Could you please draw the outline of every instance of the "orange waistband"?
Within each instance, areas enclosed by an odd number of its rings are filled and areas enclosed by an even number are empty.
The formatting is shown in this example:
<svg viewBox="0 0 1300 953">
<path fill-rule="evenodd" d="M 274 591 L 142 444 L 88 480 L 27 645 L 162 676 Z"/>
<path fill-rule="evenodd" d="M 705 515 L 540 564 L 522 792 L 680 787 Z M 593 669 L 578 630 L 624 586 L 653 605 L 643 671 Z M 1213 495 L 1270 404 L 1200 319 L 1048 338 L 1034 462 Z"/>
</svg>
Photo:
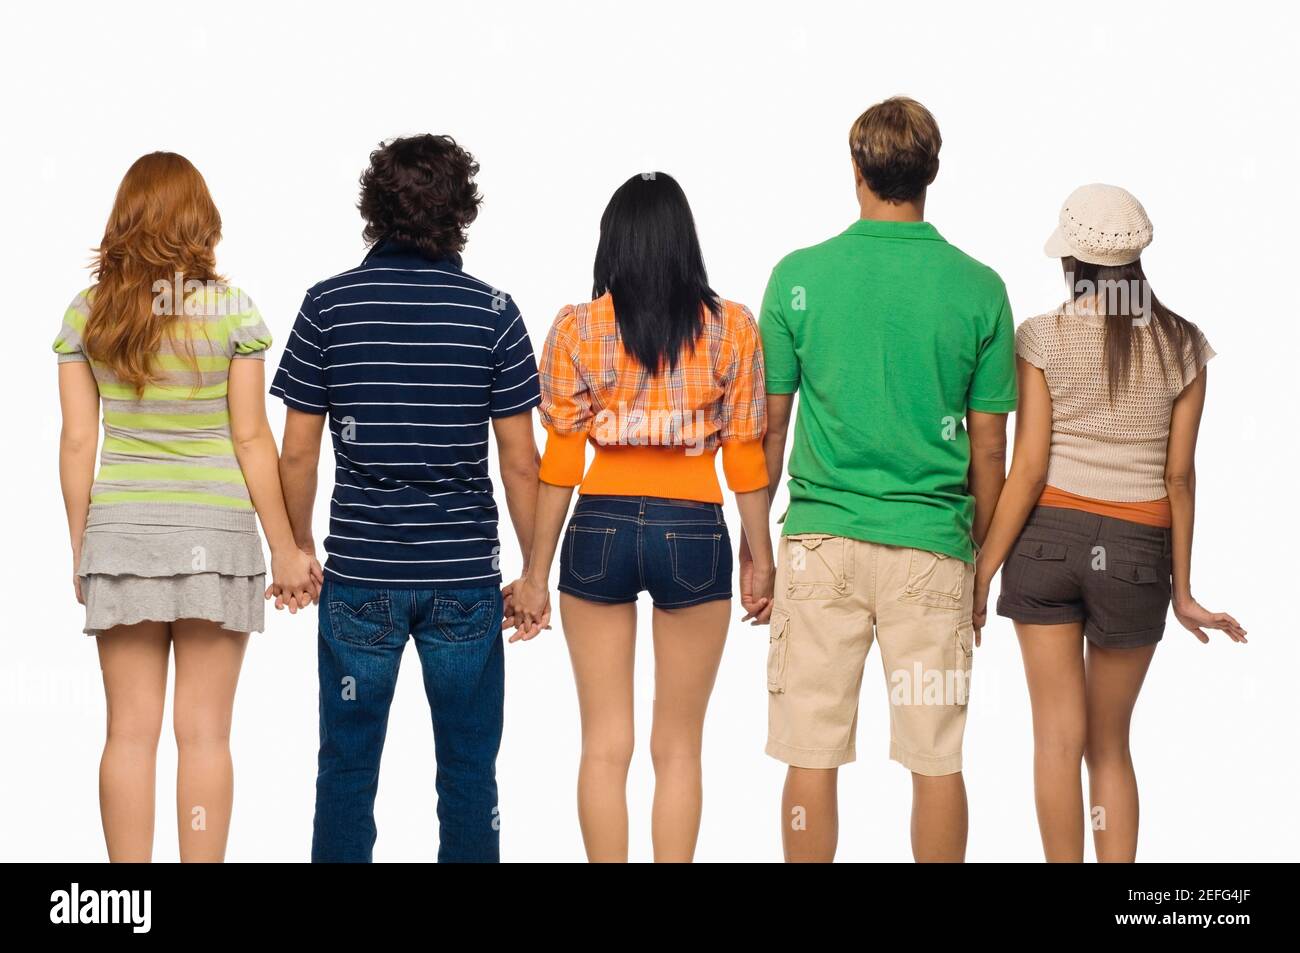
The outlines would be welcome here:
<svg viewBox="0 0 1300 953">
<path fill-rule="evenodd" d="M 585 433 L 560 434 L 548 428 L 547 445 L 542 458 L 540 477 L 542 481 L 558 486 L 579 486 L 580 494 L 597 495 L 650 496 L 716 503 L 723 502 L 715 464 L 716 449 L 689 455 L 682 447 L 597 445 L 594 459 L 584 475 L 587 438 Z M 725 441 L 722 446 L 723 466 L 728 485 L 735 492 L 753 491 L 768 486 L 761 440 L 749 441 Z"/>
<path fill-rule="evenodd" d="M 1045 488 L 1038 501 L 1038 505 L 1078 510 L 1094 514 L 1160 528 L 1169 528 L 1172 524 L 1170 504 L 1167 497 L 1155 501 L 1125 502 L 1099 500 L 1071 493 L 1049 485 Z"/>
<path fill-rule="evenodd" d="M 716 449 L 689 456 L 680 449 L 648 446 L 597 446 L 594 458 L 579 488 L 579 494 L 600 495 L 649 496 L 715 503 L 722 503 L 723 499 L 715 464 Z"/>
</svg>

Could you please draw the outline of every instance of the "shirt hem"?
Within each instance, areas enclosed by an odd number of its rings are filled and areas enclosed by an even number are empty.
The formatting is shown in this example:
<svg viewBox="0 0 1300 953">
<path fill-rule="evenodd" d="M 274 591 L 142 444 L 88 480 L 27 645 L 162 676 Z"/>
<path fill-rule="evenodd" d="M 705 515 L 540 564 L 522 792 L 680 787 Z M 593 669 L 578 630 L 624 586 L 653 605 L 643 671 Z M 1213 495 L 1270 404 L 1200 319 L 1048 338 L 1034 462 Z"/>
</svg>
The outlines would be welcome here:
<svg viewBox="0 0 1300 953">
<path fill-rule="evenodd" d="M 938 539 L 912 536 L 884 530 L 869 530 L 862 527 L 817 520 L 804 521 L 787 519 L 782 530 L 782 537 L 810 533 L 824 533 L 870 543 L 919 549 L 943 554 L 971 564 L 974 560 L 973 544 L 965 548 Z"/>
</svg>

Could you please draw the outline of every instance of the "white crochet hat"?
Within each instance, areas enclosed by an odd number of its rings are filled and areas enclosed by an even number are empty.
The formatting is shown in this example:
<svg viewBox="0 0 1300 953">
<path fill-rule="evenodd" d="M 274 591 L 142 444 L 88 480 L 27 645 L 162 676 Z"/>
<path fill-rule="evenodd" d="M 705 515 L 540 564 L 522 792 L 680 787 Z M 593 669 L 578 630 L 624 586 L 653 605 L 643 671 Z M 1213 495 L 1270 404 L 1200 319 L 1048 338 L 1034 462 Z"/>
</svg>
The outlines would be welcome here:
<svg viewBox="0 0 1300 953">
<path fill-rule="evenodd" d="M 1043 246 L 1047 255 L 1058 258 L 1070 256 L 1087 263 L 1110 266 L 1124 265 L 1137 260 L 1143 249 L 1152 241 L 1153 229 L 1145 210 L 1134 196 L 1120 187 L 1102 184 L 1090 184 L 1078 188 L 1067 198 L 1059 213 L 1059 225 Z"/>
</svg>

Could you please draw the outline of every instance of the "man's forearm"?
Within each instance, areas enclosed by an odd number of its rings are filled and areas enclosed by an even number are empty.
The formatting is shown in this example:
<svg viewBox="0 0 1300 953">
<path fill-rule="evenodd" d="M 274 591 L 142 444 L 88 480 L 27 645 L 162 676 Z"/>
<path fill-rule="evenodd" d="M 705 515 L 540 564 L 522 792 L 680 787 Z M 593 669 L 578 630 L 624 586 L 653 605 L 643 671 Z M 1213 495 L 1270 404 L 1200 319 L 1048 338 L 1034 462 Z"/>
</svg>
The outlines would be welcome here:
<svg viewBox="0 0 1300 953">
<path fill-rule="evenodd" d="M 972 536 L 977 546 L 982 546 L 993 518 L 1006 477 L 1006 454 L 1003 450 L 973 451 L 969 474 L 969 487 L 975 503 L 975 509 L 972 527 Z"/>
<path fill-rule="evenodd" d="M 314 504 L 317 486 L 317 461 L 300 461 L 282 457 L 280 461 L 280 476 L 286 509 L 293 532 L 295 542 L 301 549 L 314 551 L 314 538 L 312 528 Z"/>
<path fill-rule="evenodd" d="M 768 496 L 769 508 L 777 493 L 782 479 L 785 452 L 786 438 L 784 434 L 776 434 L 769 431 L 765 436 L 763 448 L 768 477 Z"/>
<path fill-rule="evenodd" d="M 533 546 L 536 520 L 539 458 L 535 458 L 533 465 L 529 468 L 503 470 L 502 477 L 507 510 L 521 551 L 525 572 L 529 564 Z"/>
</svg>

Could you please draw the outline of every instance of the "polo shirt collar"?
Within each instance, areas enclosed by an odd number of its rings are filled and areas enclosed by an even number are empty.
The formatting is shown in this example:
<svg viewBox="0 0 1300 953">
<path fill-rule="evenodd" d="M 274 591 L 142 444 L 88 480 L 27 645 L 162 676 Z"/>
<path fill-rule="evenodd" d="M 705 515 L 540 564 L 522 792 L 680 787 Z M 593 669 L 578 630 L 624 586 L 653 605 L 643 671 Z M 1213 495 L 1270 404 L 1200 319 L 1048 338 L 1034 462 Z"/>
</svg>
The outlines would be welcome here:
<svg viewBox="0 0 1300 953">
<path fill-rule="evenodd" d="M 859 219 L 847 228 L 843 234 L 882 238 L 909 239 L 936 241 L 945 241 L 932 224 L 926 221 L 914 222 L 902 222 Z"/>
<path fill-rule="evenodd" d="M 450 264 L 457 268 L 462 267 L 462 257 L 454 252 L 448 252 L 437 258 L 431 259 L 427 257 L 418 249 L 411 245 L 387 237 L 375 243 L 366 254 L 363 263 L 371 262 L 377 259 L 413 259 L 423 263 Z"/>
</svg>

